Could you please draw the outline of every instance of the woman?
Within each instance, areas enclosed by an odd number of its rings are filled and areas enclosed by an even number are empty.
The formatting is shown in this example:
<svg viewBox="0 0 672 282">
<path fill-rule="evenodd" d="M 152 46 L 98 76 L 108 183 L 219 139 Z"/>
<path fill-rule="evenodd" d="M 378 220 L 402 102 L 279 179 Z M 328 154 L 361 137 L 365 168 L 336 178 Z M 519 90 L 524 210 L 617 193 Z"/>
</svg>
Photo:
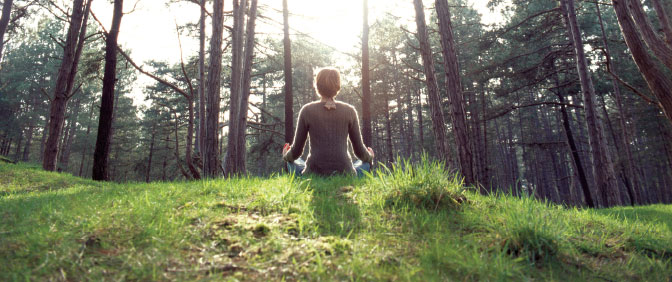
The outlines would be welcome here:
<svg viewBox="0 0 672 282">
<path fill-rule="evenodd" d="M 374 155 L 373 149 L 364 147 L 360 130 L 358 116 L 354 106 L 333 99 L 340 92 L 340 72 L 330 67 L 319 70 L 315 78 L 315 87 L 321 99 L 319 102 L 314 102 L 304 105 L 300 112 L 292 146 L 286 143 L 283 149 L 283 158 L 287 163 L 288 170 L 299 175 L 310 173 L 326 176 L 336 174 L 362 175 L 362 171 L 369 171 Z M 310 139 L 310 150 L 306 162 L 300 159 L 308 136 Z M 360 160 L 353 164 L 348 151 L 348 136 L 353 146 L 353 151 Z"/>
</svg>

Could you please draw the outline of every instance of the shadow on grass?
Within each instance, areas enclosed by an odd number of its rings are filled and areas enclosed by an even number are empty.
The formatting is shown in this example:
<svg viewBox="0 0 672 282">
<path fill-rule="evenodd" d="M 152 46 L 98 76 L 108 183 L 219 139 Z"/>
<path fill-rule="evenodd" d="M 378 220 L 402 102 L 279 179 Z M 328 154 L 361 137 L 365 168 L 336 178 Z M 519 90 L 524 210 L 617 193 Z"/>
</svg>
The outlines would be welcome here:
<svg viewBox="0 0 672 282">
<path fill-rule="evenodd" d="M 359 206 L 352 192 L 358 179 L 349 177 L 331 177 L 327 178 L 317 177 L 313 177 L 311 181 L 311 186 L 313 190 L 313 195 L 311 203 L 311 208 L 318 227 L 318 232 L 322 235 L 327 235 L 343 237 L 347 237 L 355 235 L 360 230 L 361 216 Z"/>
<path fill-rule="evenodd" d="M 661 205 L 651 205 L 649 206 L 625 207 L 620 207 L 608 209 L 596 209 L 595 212 L 604 215 L 610 215 L 616 218 L 624 218 L 630 221 L 638 221 L 644 223 L 659 223 L 663 224 L 672 232 L 672 207 Z"/>
</svg>

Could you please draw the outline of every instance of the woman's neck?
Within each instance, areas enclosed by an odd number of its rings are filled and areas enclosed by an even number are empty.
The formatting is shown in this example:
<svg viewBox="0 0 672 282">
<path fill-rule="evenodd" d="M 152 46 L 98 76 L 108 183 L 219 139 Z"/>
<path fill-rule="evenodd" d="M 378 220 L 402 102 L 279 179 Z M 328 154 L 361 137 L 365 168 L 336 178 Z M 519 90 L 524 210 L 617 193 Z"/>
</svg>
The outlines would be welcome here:
<svg viewBox="0 0 672 282">
<path fill-rule="evenodd" d="M 326 102 L 334 100 L 334 98 L 330 98 L 322 97 L 321 98 L 320 102 Z"/>
</svg>

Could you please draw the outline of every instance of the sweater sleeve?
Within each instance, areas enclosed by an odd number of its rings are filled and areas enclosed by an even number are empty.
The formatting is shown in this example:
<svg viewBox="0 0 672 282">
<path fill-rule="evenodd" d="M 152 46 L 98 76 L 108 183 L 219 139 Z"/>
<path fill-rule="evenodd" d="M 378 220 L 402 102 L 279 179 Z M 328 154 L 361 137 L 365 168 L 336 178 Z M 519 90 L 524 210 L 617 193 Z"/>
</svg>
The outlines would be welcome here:
<svg viewBox="0 0 672 282">
<path fill-rule="evenodd" d="M 308 130 L 308 125 L 306 121 L 305 112 L 305 107 L 301 109 L 299 115 L 296 130 L 294 136 L 293 144 L 291 145 L 291 149 L 283 156 L 283 160 L 287 162 L 292 162 L 300 157 L 303 153 L 303 152 L 307 138 Z"/>
<path fill-rule="evenodd" d="M 359 124 L 359 120 L 358 115 L 355 109 L 351 108 L 353 113 L 352 114 L 352 118 L 349 124 L 348 134 L 353 147 L 353 150 L 355 154 L 362 162 L 366 162 L 371 163 L 373 158 L 365 146 L 363 142 Z"/>
</svg>

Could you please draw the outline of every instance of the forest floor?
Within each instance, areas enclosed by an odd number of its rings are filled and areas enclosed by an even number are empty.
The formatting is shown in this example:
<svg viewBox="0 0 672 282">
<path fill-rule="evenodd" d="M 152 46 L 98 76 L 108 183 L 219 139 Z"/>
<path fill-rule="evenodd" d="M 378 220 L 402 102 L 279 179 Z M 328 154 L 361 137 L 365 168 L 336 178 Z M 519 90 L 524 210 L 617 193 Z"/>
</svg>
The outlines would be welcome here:
<svg viewBox="0 0 672 282">
<path fill-rule="evenodd" d="M 361 179 L 339 178 L 293 178 L 285 174 L 265 179 L 257 178 L 225 179 L 185 182 L 115 184 L 90 181 L 65 174 L 45 172 L 30 164 L 8 164 L 0 162 L 0 280 L 404 280 L 604 280 L 611 281 L 634 280 L 665 281 L 672 279 L 672 206 L 660 205 L 595 210 L 567 208 L 530 199 L 499 195 L 484 196 L 463 187 L 435 164 L 424 163 L 411 169 L 396 169 Z"/>
</svg>

